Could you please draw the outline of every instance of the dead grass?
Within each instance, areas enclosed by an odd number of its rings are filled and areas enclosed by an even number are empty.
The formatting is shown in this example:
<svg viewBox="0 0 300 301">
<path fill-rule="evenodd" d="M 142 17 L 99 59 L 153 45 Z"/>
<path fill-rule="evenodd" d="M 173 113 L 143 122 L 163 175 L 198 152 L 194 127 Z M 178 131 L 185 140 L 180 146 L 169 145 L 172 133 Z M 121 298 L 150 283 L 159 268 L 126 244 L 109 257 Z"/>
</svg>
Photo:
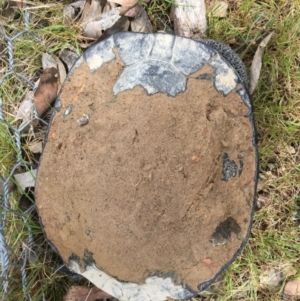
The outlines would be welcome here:
<svg viewBox="0 0 300 301">
<path fill-rule="evenodd" d="M 272 292 L 260 288 L 260 275 L 265 271 L 283 264 L 291 266 L 295 272 L 284 281 L 300 276 L 300 260 L 299 221 L 295 218 L 300 206 L 300 81 L 300 54 L 299 50 L 300 30 L 300 1 L 271 0 L 267 1 L 229 1 L 230 10 L 227 17 L 223 19 L 209 17 L 209 28 L 207 36 L 231 45 L 243 59 L 248 69 L 258 44 L 268 33 L 274 31 L 274 35 L 264 54 L 261 77 L 253 98 L 258 136 L 260 160 L 260 179 L 258 195 L 264 206 L 256 212 L 251 236 L 245 249 L 224 275 L 224 279 L 217 289 L 217 293 L 206 300 L 276 301 L 281 299 L 280 295 L 284 282 L 279 290 Z M 33 82 L 37 79 L 41 70 L 41 53 L 46 52 L 53 53 L 64 48 L 79 48 L 80 33 L 77 27 L 62 25 L 62 2 L 48 1 L 36 2 L 35 8 L 43 4 L 42 8 L 31 9 L 31 20 L 30 31 L 14 42 L 15 67 Z M 21 217 L 12 212 L 8 216 L 9 223 L 7 235 L 14 261 L 20 265 L 24 254 L 24 245 L 28 240 L 28 224 L 33 231 L 41 249 L 37 247 L 38 259 L 26 267 L 28 278 L 27 291 L 34 301 L 42 300 L 43 296 L 48 300 L 60 300 L 70 283 L 69 278 L 56 272 L 58 259 L 44 242 L 41 229 L 36 219 L 31 217 L 26 224 Z M 1 87 L 1 97 L 4 101 L 3 114 L 11 122 L 18 106 L 29 85 L 12 75 Z M 0 171 L 5 173 L 10 170 L 16 157 L 11 134 L 0 122 Z M 163 30 L 173 27 L 169 17 L 171 1 L 153 0 L 148 11 L 156 30 Z M 24 300 L 18 266 L 13 268 L 12 276 L 16 283 L 14 289 L 6 300 Z M 23 29 L 24 25 L 19 19 L 5 25 L 11 35 Z M 0 39 L 0 73 L 7 64 L 7 54 L 3 43 Z M 14 194 L 12 198 L 12 206 L 16 210 L 20 195 Z"/>
</svg>

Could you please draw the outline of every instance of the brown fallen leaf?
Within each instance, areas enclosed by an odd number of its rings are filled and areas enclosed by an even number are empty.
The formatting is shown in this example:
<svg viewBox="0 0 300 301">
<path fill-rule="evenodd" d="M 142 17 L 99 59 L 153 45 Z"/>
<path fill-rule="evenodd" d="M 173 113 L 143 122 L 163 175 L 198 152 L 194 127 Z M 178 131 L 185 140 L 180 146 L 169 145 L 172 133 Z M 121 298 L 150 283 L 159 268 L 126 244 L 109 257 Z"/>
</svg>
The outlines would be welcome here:
<svg viewBox="0 0 300 301">
<path fill-rule="evenodd" d="M 96 287 L 88 288 L 90 287 L 78 286 L 72 286 L 69 290 L 67 294 L 63 297 L 63 301 L 95 301 L 99 299 L 107 299 L 105 298 L 113 299 L 113 297 L 105 292 L 101 290 Z"/>
<path fill-rule="evenodd" d="M 172 16 L 174 23 L 174 27 L 176 35 L 197 39 L 201 38 L 207 29 L 206 11 L 205 2 L 204 0 L 175 0 L 172 9 Z"/>
<path fill-rule="evenodd" d="M 144 8 L 140 5 L 138 5 L 131 9 L 136 9 L 136 14 L 135 18 L 131 21 L 131 30 L 134 32 L 151 33 L 153 32 L 153 28 L 151 22 L 147 13 Z"/>
<path fill-rule="evenodd" d="M 285 294 L 291 296 L 300 296 L 300 278 L 292 281 L 288 281 L 285 286 L 284 291 Z"/>
<path fill-rule="evenodd" d="M 258 83 L 261 69 L 262 65 L 262 56 L 265 48 L 269 42 L 274 32 L 271 32 L 267 37 L 263 39 L 259 45 L 255 54 L 251 65 L 250 76 L 250 80 L 249 91 L 251 95 L 252 95 Z"/>
<path fill-rule="evenodd" d="M 46 112 L 50 108 L 57 96 L 58 88 L 58 73 L 56 68 L 52 67 L 51 68 L 47 68 L 45 69 L 40 77 L 40 81 L 36 91 L 35 90 L 34 97 L 34 101 L 39 117 L 43 117 Z"/>
</svg>

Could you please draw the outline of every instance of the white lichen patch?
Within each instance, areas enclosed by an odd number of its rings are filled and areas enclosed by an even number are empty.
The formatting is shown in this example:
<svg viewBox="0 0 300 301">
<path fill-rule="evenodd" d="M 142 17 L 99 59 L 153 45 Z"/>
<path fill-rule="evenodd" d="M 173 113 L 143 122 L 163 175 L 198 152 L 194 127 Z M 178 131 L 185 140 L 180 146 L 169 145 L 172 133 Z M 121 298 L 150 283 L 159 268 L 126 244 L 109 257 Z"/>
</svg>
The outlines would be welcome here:
<svg viewBox="0 0 300 301">
<path fill-rule="evenodd" d="M 215 70 L 215 78 L 214 85 L 215 83 L 215 88 L 224 95 L 226 96 L 236 88 L 239 80 L 237 75 L 233 68 L 225 61 L 223 60 L 219 54 L 216 54 L 208 64 L 214 68 Z"/>
<path fill-rule="evenodd" d="M 176 299 L 186 299 L 191 297 L 195 294 L 179 285 L 175 285 L 170 277 L 164 279 L 156 276 L 150 277 L 146 279 L 144 284 L 140 285 L 133 283 L 124 283 L 117 280 L 100 270 L 94 265 L 87 266 L 85 271 L 81 271 L 78 263 L 74 261 L 70 261 L 69 268 L 76 273 L 81 275 L 93 283 L 95 286 L 113 296 L 121 301 L 165 301 L 168 297 Z"/>
<path fill-rule="evenodd" d="M 93 46 L 86 51 L 83 56 L 86 61 L 91 72 L 93 72 L 100 68 L 103 64 L 104 63 L 108 62 L 116 58 L 116 57 L 113 51 L 114 43 L 113 38 L 112 36 L 107 39 Z"/>
</svg>

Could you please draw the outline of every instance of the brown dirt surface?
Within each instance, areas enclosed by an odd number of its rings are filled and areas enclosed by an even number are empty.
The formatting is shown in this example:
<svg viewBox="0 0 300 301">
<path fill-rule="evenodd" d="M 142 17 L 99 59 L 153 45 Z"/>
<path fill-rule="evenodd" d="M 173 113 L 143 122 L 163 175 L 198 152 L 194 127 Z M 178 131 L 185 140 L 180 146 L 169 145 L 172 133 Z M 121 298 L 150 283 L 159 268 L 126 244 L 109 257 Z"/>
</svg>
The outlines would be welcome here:
<svg viewBox="0 0 300 301">
<path fill-rule="evenodd" d="M 176 283 L 184 283 L 197 291 L 197 285 L 212 278 L 232 257 L 238 250 L 247 234 L 254 197 L 255 149 L 252 143 L 253 129 L 247 114 L 248 110 L 235 90 L 226 97 L 216 91 L 211 80 L 199 79 L 198 75 L 212 70 L 207 66 L 189 78 L 186 92 L 173 97 L 160 93 L 150 96 L 139 86 L 114 96 L 111 89 L 124 68 L 122 62 L 118 59 L 105 64 L 92 74 L 85 63 L 75 70 L 70 80 L 64 87 L 61 96 L 62 109 L 54 117 L 38 173 L 36 189 L 36 202 L 47 236 L 56 247 L 66 263 L 73 254 L 81 259 L 82 269 L 85 251 L 91 252 L 98 268 L 122 281 L 141 283 L 152 274 L 162 276 L 171 273 Z M 237 175 L 224 180 L 224 165 L 227 161 L 238 169 Z M 89 115 L 89 124 L 78 126 L 77 121 L 83 114 Z M 74 106 L 70 115 L 64 117 L 64 111 L 70 103 Z"/>
</svg>

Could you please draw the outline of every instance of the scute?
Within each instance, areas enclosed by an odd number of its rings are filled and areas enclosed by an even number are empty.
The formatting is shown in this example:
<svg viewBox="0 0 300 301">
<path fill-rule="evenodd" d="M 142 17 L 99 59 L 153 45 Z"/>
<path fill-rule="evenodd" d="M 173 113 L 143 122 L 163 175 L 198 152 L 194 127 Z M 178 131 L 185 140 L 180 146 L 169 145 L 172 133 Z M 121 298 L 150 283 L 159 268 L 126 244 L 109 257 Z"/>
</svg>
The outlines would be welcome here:
<svg viewBox="0 0 300 301">
<path fill-rule="evenodd" d="M 125 65 L 131 65 L 139 62 L 148 57 L 155 39 L 155 37 L 151 35 L 141 34 L 137 35 L 133 35 L 129 32 L 125 32 L 121 35 L 114 36 L 115 47 L 116 47 L 121 58 Z"/>
<path fill-rule="evenodd" d="M 149 55 L 149 59 L 162 61 L 166 62 L 170 62 L 172 57 L 173 52 L 173 48 L 175 40 L 175 36 L 161 33 L 155 35 L 155 39 L 151 50 Z"/>
<path fill-rule="evenodd" d="M 210 60 L 212 56 L 216 54 L 216 50 L 215 52 L 212 48 L 207 47 L 200 42 L 198 43 L 192 40 L 180 37 L 176 37 L 176 39 L 173 51 L 172 62 L 180 72 L 184 73 L 185 75 L 189 75 L 196 72 L 198 70 L 208 61 Z"/>
<path fill-rule="evenodd" d="M 153 60 L 149 59 L 133 65 L 127 66 L 114 86 L 113 90 L 115 95 L 116 95 L 123 91 L 132 89 L 137 86 L 142 86 L 147 92 L 150 95 L 160 92 L 162 92 L 174 97 L 179 93 L 185 91 L 186 87 L 186 82 L 187 80 L 185 76 L 168 63 L 161 61 Z"/>
<path fill-rule="evenodd" d="M 114 46 L 113 36 L 112 38 L 112 36 L 107 39 L 102 42 L 104 43 L 100 43 L 93 46 L 86 51 L 83 56 L 92 72 L 95 71 L 100 68 L 103 64 L 115 59 L 115 55 L 112 50 Z"/>
</svg>

